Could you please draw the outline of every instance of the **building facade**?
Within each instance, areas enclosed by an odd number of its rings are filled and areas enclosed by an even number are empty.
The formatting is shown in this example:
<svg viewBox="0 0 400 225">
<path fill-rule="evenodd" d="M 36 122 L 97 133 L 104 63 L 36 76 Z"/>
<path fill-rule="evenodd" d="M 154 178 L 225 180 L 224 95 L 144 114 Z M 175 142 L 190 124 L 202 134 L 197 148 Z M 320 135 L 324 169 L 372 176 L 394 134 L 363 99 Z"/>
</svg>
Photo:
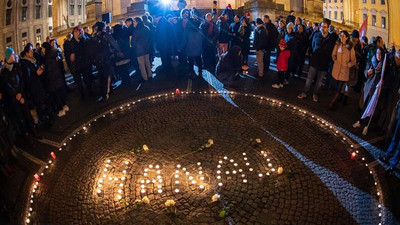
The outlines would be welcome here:
<svg viewBox="0 0 400 225">
<path fill-rule="evenodd" d="M 0 57 L 4 56 L 5 47 L 11 47 L 18 53 L 22 51 L 25 45 L 29 42 L 33 44 L 45 42 L 47 36 L 51 36 L 55 29 L 64 29 L 75 26 L 81 23 L 85 22 L 86 16 L 85 6 L 86 4 L 86 0 L 3 0 L 0 4 L 0 17 Z"/>
<path fill-rule="evenodd" d="M 323 7 L 323 11 L 324 17 L 348 26 L 356 28 L 360 27 L 365 19 L 368 18 L 368 28 L 366 36 L 370 39 L 372 37 L 381 36 L 388 47 L 390 47 L 396 40 L 396 36 L 399 43 L 400 41 L 400 32 L 397 28 L 400 24 L 400 14 L 398 13 L 400 9 L 400 1 L 396 0 L 324 0 Z M 398 43 L 396 43 L 397 47 Z"/>
</svg>

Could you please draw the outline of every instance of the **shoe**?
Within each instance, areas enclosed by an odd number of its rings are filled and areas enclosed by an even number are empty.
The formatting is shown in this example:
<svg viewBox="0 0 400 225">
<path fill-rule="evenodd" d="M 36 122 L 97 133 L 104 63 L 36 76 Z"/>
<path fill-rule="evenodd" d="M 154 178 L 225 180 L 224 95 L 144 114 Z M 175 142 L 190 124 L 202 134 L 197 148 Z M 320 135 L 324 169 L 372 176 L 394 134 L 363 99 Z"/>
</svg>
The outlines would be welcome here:
<svg viewBox="0 0 400 225">
<path fill-rule="evenodd" d="M 318 96 L 314 94 L 313 96 L 313 100 L 314 102 L 318 102 Z"/>
<path fill-rule="evenodd" d="M 352 125 L 354 129 L 355 128 L 359 128 L 361 126 L 360 121 L 358 121 Z"/>
<path fill-rule="evenodd" d="M 66 104 L 63 108 L 64 111 L 67 112 L 69 111 L 69 108 Z"/>
<path fill-rule="evenodd" d="M 57 115 L 58 117 L 62 117 L 66 115 L 66 114 L 64 110 L 60 110 Z"/>
<path fill-rule="evenodd" d="M 287 79 L 285 79 L 283 84 L 286 85 L 290 84 L 289 83 Z"/>
<path fill-rule="evenodd" d="M 279 84 L 280 88 L 283 88 L 285 86 L 283 84 Z"/>
<path fill-rule="evenodd" d="M 272 87 L 276 89 L 278 89 L 282 87 L 278 84 L 273 84 Z"/>
<path fill-rule="evenodd" d="M 298 99 L 302 99 L 307 97 L 308 96 L 304 93 L 302 93 L 296 97 L 300 98 Z"/>
</svg>

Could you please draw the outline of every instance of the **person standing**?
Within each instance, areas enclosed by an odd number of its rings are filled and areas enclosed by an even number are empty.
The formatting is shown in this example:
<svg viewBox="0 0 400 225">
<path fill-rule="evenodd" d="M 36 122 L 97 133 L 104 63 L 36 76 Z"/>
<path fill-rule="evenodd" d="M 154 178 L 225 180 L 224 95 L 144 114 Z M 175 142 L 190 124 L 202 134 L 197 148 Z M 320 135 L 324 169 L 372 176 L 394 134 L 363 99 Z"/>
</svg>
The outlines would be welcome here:
<svg viewBox="0 0 400 225">
<path fill-rule="evenodd" d="M 227 51 L 228 51 L 229 41 L 229 25 L 224 16 L 220 16 L 219 18 L 218 33 L 218 54 L 220 58 L 221 56 L 221 55 Z"/>
<path fill-rule="evenodd" d="M 240 23 L 240 16 L 238 15 L 237 14 L 234 18 L 234 22 L 230 24 L 229 28 L 230 42 L 230 47 L 232 47 L 236 45 L 240 46 L 240 40 L 239 35 L 240 37 L 239 30 L 241 24 Z"/>
<path fill-rule="evenodd" d="M 305 58 L 307 51 L 309 41 L 305 31 L 304 32 L 303 26 L 298 26 L 296 34 L 297 44 L 297 57 L 296 70 L 295 70 L 298 77 L 302 77 L 304 62 L 305 62 Z"/>
<path fill-rule="evenodd" d="M 132 38 L 136 51 L 136 55 L 139 66 L 141 72 L 142 78 L 144 81 L 148 81 L 148 79 L 152 79 L 152 70 L 149 55 L 151 51 L 152 42 L 151 41 L 151 33 L 150 29 L 146 26 L 144 24 L 141 18 L 139 17 L 135 17 L 133 23 L 135 28 L 133 34 Z"/>
<path fill-rule="evenodd" d="M 329 105 L 329 110 L 333 110 L 343 86 L 345 85 L 345 82 L 349 81 L 350 69 L 352 67 L 357 63 L 356 57 L 353 44 L 350 40 L 350 34 L 346 31 L 341 31 L 339 37 L 340 37 L 337 41 L 335 46 L 332 52 L 332 58 L 334 63 L 333 65 L 332 76 L 335 88 L 335 92 L 333 97 Z"/>
<path fill-rule="evenodd" d="M 285 85 L 289 84 L 289 78 L 295 73 L 296 69 L 298 52 L 297 51 L 297 43 L 296 34 L 294 31 L 294 24 L 290 22 L 287 26 L 287 32 L 285 38 L 286 44 L 287 42 L 287 47 L 290 51 L 291 52 L 288 63 L 288 70 L 287 70 L 285 79 L 284 83 Z"/>
<path fill-rule="evenodd" d="M 286 20 L 286 24 L 289 24 L 291 21 L 294 25 L 296 17 L 293 15 L 295 14 L 294 10 L 291 10 L 289 15 L 287 16 Z"/>
<path fill-rule="evenodd" d="M 257 27 L 254 34 L 254 43 L 253 45 L 256 51 L 256 57 L 258 68 L 258 73 L 256 76 L 257 79 L 262 79 L 264 74 L 264 56 L 267 45 L 268 40 L 266 28 L 264 26 L 262 19 L 258 18 L 256 20 Z"/>
<path fill-rule="evenodd" d="M 271 51 L 275 49 L 277 44 L 277 38 L 278 34 L 277 29 L 273 23 L 271 21 L 269 16 L 268 15 L 264 15 L 263 19 L 264 25 L 266 29 L 267 33 L 267 45 L 264 57 L 264 70 L 268 71 L 269 69 L 270 63 Z"/>
<path fill-rule="evenodd" d="M 313 95 L 313 101 L 318 103 L 318 94 L 319 90 L 322 85 L 324 77 L 327 75 L 331 58 L 331 54 L 335 44 L 335 40 L 333 36 L 329 33 L 329 25 L 328 21 L 324 20 L 321 24 L 320 31 L 314 35 L 313 42 L 312 41 L 313 54 L 310 60 L 310 68 L 307 76 L 306 83 L 303 90 L 301 94 L 297 96 L 300 99 L 306 98 L 308 93 L 310 89 L 315 76 L 317 76 L 317 80 L 314 88 Z"/>
<path fill-rule="evenodd" d="M 279 43 L 279 53 L 277 62 L 278 78 L 276 83 L 271 86 L 276 89 L 283 88 L 284 84 L 285 75 L 288 69 L 288 63 L 290 56 L 291 52 L 287 48 L 287 44 L 285 40 L 283 39 L 281 39 Z"/>
<path fill-rule="evenodd" d="M 241 54 L 243 55 L 243 62 L 246 66 L 248 62 L 248 57 L 250 50 L 250 38 L 251 32 L 249 22 L 247 18 L 242 17 L 241 20 L 241 25 L 239 29 L 240 39 Z"/>
<path fill-rule="evenodd" d="M 170 71 L 172 67 L 171 60 L 171 56 L 173 52 L 174 48 L 174 45 L 173 40 L 175 40 L 175 37 L 173 31 L 172 25 L 164 18 L 162 14 L 159 14 L 155 19 L 154 21 L 156 25 L 156 39 L 155 37 L 156 48 L 159 50 L 162 63 L 162 70 L 166 72 Z"/>
<path fill-rule="evenodd" d="M 203 39 L 203 59 L 205 68 L 215 68 L 216 62 L 216 47 L 218 35 L 218 31 L 216 26 L 213 22 L 212 15 L 211 13 L 207 13 L 205 16 L 205 21 L 200 25 L 200 29 L 204 38 Z"/>
<path fill-rule="evenodd" d="M 188 58 L 188 62 L 189 76 L 192 78 L 197 78 L 197 76 L 202 76 L 202 68 L 203 70 L 201 54 L 203 47 L 202 48 L 203 41 L 203 37 L 201 33 L 199 28 L 201 23 L 199 19 L 196 15 L 192 15 L 192 18 L 189 19 L 189 23 L 187 24 L 187 28 L 185 32 L 182 45 L 184 46 L 183 49 Z M 194 67 L 195 61 L 198 68 L 198 75 L 195 74 Z"/>
</svg>

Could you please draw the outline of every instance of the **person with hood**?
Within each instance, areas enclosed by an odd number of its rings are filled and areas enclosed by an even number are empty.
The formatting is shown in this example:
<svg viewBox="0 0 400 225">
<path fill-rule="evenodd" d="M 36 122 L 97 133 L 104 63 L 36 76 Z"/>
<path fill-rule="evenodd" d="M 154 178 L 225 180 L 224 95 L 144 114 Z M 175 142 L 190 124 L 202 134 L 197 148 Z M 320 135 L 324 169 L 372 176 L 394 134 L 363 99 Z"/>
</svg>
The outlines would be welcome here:
<svg viewBox="0 0 400 225">
<path fill-rule="evenodd" d="M 149 55 L 151 51 L 151 33 L 150 29 L 146 26 L 144 24 L 141 18 L 139 17 L 135 17 L 133 23 L 135 28 L 133 34 L 132 39 L 136 50 L 136 54 L 139 66 L 141 72 L 142 78 L 144 81 L 148 81 L 148 79 L 152 79 L 152 70 Z"/>
<path fill-rule="evenodd" d="M 203 59 L 205 68 L 215 68 L 216 62 L 216 47 L 218 35 L 218 30 L 216 26 L 213 22 L 212 15 L 211 13 L 207 13 L 205 16 L 205 20 L 203 22 L 200 26 L 200 29 L 204 38 L 203 39 Z"/>
<path fill-rule="evenodd" d="M 216 74 L 219 79 L 223 82 L 225 87 L 231 87 L 233 81 L 238 79 L 240 74 L 243 70 L 246 71 L 250 68 L 246 65 L 243 65 L 242 62 L 243 62 L 241 52 L 241 48 L 238 46 L 233 46 L 232 48 L 227 51 L 229 52 L 224 53 L 219 60 L 216 67 Z"/>
<path fill-rule="evenodd" d="M 310 89 L 315 76 L 317 76 L 317 79 L 313 93 L 313 101 L 318 103 L 318 94 L 319 90 L 322 85 L 324 77 L 327 75 L 329 67 L 330 62 L 332 57 L 331 54 L 333 49 L 335 45 L 336 39 L 329 32 L 329 22 L 325 19 L 321 24 L 320 28 L 320 32 L 316 33 L 314 36 L 312 44 L 313 52 L 312 56 L 310 60 L 310 68 L 307 76 L 306 83 L 303 90 L 301 94 L 297 96 L 300 99 L 306 98 L 308 93 Z"/>
<path fill-rule="evenodd" d="M 44 65 L 39 65 L 34 57 L 33 48 L 33 44 L 29 43 L 24 47 L 23 56 L 21 63 L 21 68 L 23 76 L 24 82 L 24 90 L 26 97 L 27 101 L 36 112 L 36 113 L 31 114 L 39 116 L 35 122 L 37 124 L 40 122 L 48 122 L 48 104 L 46 90 L 44 84 L 44 78 L 43 74 L 45 69 Z"/>
<path fill-rule="evenodd" d="M 343 85 L 345 85 L 345 82 L 349 81 L 350 72 L 350 68 L 354 66 L 357 62 L 353 44 L 350 40 L 350 34 L 344 30 L 340 32 L 339 38 L 336 42 L 335 46 L 332 52 L 332 58 L 334 63 L 333 65 L 332 76 L 335 88 L 335 92 L 333 97 L 329 105 L 329 110 L 333 110 L 334 108 L 340 93 L 341 93 Z"/>
<path fill-rule="evenodd" d="M 264 57 L 265 51 L 267 47 L 267 38 L 268 38 L 266 29 L 264 26 L 262 19 L 258 18 L 256 20 L 257 28 L 255 29 L 254 38 L 254 43 L 253 45 L 256 51 L 256 57 L 258 68 L 258 73 L 256 77 L 256 78 L 261 79 L 263 78 L 264 72 Z"/>
<path fill-rule="evenodd" d="M 16 129 L 18 135 L 22 135 L 32 146 L 33 143 L 30 134 L 37 136 L 35 131 L 33 119 L 29 111 L 28 101 L 26 98 L 24 81 L 22 71 L 20 66 L 18 57 L 12 48 L 8 47 L 5 52 L 4 64 L 4 68 L 1 72 L 0 81 L 0 89 L 1 97 L 4 101 L 6 114 L 9 118 Z"/>
<path fill-rule="evenodd" d="M 171 60 L 171 55 L 173 54 L 174 46 L 173 40 L 175 40 L 175 34 L 174 36 L 172 25 L 164 18 L 162 14 L 159 14 L 155 19 L 154 21 L 156 25 L 156 36 L 157 38 L 155 40 L 156 44 L 156 48 L 159 50 L 162 64 L 162 67 L 163 71 L 168 72 L 170 71 L 172 67 Z"/>
<path fill-rule="evenodd" d="M 222 15 L 222 16 L 226 15 L 228 16 L 227 20 L 228 24 L 230 24 L 234 22 L 234 18 L 235 14 L 233 8 L 232 10 L 231 4 L 228 4 L 226 8 L 223 10 Z"/>
</svg>

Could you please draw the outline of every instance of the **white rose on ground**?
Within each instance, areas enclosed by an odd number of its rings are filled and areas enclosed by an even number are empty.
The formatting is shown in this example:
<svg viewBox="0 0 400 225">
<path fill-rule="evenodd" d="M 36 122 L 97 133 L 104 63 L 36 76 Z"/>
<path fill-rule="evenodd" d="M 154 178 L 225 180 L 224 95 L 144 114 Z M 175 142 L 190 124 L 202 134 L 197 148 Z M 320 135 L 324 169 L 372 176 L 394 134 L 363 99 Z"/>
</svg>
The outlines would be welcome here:
<svg viewBox="0 0 400 225">
<path fill-rule="evenodd" d="M 216 195 L 213 195 L 211 199 L 212 199 L 212 202 L 215 202 L 219 200 L 220 199 L 220 195 L 218 194 L 214 194 Z"/>
<path fill-rule="evenodd" d="M 173 200 L 167 200 L 165 203 L 165 204 L 167 207 L 174 206 L 175 205 L 175 201 Z"/>
<path fill-rule="evenodd" d="M 255 139 L 256 143 L 259 143 L 257 144 L 261 143 L 261 139 L 260 138 L 256 138 L 258 139 Z"/>
<path fill-rule="evenodd" d="M 146 196 L 144 196 L 141 201 L 145 204 L 150 204 L 150 201 L 148 197 Z"/>
<path fill-rule="evenodd" d="M 210 140 L 209 138 L 208 143 L 212 145 L 213 144 L 214 144 L 213 140 L 211 138 Z"/>
<path fill-rule="evenodd" d="M 277 171 L 279 173 L 277 174 L 282 174 L 283 172 L 283 167 L 279 167 Z"/>
<path fill-rule="evenodd" d="M 142 147 L 144 151 L 148 151 L 149 149 L 147 145 L 143 145 L 143 147 Z"/>
</svg>

